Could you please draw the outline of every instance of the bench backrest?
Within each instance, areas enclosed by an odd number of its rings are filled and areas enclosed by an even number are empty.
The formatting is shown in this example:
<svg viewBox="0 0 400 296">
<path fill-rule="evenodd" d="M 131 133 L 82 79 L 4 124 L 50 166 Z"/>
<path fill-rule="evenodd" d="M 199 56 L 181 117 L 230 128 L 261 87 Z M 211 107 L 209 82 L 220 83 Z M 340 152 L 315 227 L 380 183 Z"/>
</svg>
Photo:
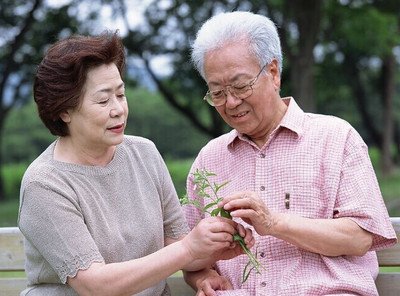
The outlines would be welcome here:
<svg viewBox="0 0 400 296">
<path fill-rule="evenodd" d="M 0 272 L 23 272 L 25 256 L 23 248 L 23 239 L 22 235 L 17 227 L 4 227 L 0 229 Z M 389 249 L 382 250 L 377 252 L 380 267 L 399 267 L 399 271 L 393 272 L 380 272 L 376 281 L 379 293 L 379 295 L 388 296 L 400 295 L 400 243 Z M 18 278 L 14 277 L 0 278 L 0 291 L 6 295 L 18 295 L 26 286 L 26 278 Z M 193 291 L 183 281 L 182 277 L 170 277 L 168 281 L 172 291 L 172 295 L 176 296 L 181 295 L 194 295 Z M 390 218 L 400 242 L 400 218 L 400 217 Z"/>
</svg>

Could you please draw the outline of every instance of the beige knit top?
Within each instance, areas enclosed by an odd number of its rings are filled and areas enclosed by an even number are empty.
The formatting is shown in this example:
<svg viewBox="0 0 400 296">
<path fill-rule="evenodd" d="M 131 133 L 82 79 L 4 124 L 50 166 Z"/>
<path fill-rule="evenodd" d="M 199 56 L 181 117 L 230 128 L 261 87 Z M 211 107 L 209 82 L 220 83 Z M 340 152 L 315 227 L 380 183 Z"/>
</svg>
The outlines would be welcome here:
<svg viewBox="0 0 400 296">
<path fill-rule="evenodd" d="M 125 136 L 123 143 L 118 145 L 113 160 L 105 167 L 79 165 L 55 161 L 53 155 L 55 141 L 28 168 L 21 183 L 20 205 L 18 225 L 25 237 L 26 269 L 29 285 L 21 295 L 77 295 L 66 283 L 68 276 L 74 277 L 78 270 L 88 268 L 92 262 L 114 263 L 143 257 L 164 247 L 164 237 L 177 238 L 189 231 L 181 209 L 177 195 L 164 161 L 152 141 L 139 137 Z M 137 295 L 169 295 L 165 280 Z"/>
</svg>

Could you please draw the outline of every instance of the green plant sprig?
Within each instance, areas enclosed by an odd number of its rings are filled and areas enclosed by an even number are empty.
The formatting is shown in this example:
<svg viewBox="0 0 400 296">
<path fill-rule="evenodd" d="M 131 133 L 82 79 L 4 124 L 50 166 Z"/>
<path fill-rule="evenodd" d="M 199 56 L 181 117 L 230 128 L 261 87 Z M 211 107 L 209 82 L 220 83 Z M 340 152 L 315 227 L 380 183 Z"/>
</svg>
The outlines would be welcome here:
<svg viewBox="0 0 400 296">
<path fill-rule="evenodd" d="M 193 205 L 204 213 L 207 213 L 211 216 L 221 216 L 232 220 L 232 217 L 228 211 L 222 208 L 217 208 L 211 209 L 218 204 L 223 199 L 218 195 L 218 191 L 230 182 L 226 181 L 220 184 L 216 183 L 212 183 L 209 181 L 209 177 L 217 175 L 215 173 L 202 169 L 197 169 L 193 174 L 196 194 L 205 201 L 206 198 L 212 200 L 209 203 L 202 205 L 198 199 L 190 199 L 186 193 L 180 200 L 182 205 Z M 254 270 L 258 273 L 261 273 L 260 268 L 261 270 L 262 265 L 257 259 L 257 251 L 254 255 L 246 245 L 243 238 L 237 233 L 233 235 L 233 240 L 239 244 L 244 252 L 248 257 L 249 261 L 244 268 L 242 276 L 242 283 L 244 283 L 248 278 L 252 270 Z M 208 188 L 211 190 L 212 194 L 207 193 Z"/>
</svg>

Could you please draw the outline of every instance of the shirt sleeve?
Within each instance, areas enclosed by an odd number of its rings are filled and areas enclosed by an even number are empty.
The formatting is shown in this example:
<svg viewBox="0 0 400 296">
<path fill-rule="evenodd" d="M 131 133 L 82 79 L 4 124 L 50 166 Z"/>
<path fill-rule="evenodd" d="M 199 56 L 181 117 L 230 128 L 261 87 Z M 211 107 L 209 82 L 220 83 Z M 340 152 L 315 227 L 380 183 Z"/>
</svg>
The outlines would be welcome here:
<svg viewBox="0 0 400 296">
<path fill-rule="evenodd" d="M 371 250 L 378 250 L 395 244 L 397 239 L 381 194 L 378 182 L 368 154 L 368 148 L 361 138 L 353 129 L 349 135 L 345 148 L 339 187 L 334 211 L 335 215 L 334 218 L 347 217 L 356 222 L 359 226 L 373 234 L 373 242 Z"/>
<path fill-rule="evenodd" d="M 93 262 L 105 262 L 100 253 L 85 224 L 77 202 L 72 197 L 74 193 L 64 191 L 66 186 L 52 186 L 35 181 L 28 184 L 24 189 L 21 196 L 21 202 L 18 225 L 26 240 L 28 240 L 40 254 L 51 266 L 59 277 L 62 283 L 66 283 L 68 276 L 74 277 L 80 269 L 88 269 Z"/>
</svg>

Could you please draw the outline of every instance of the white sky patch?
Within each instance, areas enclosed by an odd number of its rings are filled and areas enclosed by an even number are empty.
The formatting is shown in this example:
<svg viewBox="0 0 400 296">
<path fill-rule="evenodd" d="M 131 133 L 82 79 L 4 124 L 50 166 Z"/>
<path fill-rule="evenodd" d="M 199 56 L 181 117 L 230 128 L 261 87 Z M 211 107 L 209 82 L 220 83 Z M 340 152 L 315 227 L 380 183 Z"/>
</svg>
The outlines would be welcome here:
<svg viewBox="0 0 400 296">
<path fill-rule="evenodd" d="M 163 76 L 168 76 L 172 74 L 171 60 L 169 56 L 163 55 L 165 56 L 161 56 L 155 57 L 151 60 L 150 65 L 150 66 L 158 75 Z"/>
</svg>

